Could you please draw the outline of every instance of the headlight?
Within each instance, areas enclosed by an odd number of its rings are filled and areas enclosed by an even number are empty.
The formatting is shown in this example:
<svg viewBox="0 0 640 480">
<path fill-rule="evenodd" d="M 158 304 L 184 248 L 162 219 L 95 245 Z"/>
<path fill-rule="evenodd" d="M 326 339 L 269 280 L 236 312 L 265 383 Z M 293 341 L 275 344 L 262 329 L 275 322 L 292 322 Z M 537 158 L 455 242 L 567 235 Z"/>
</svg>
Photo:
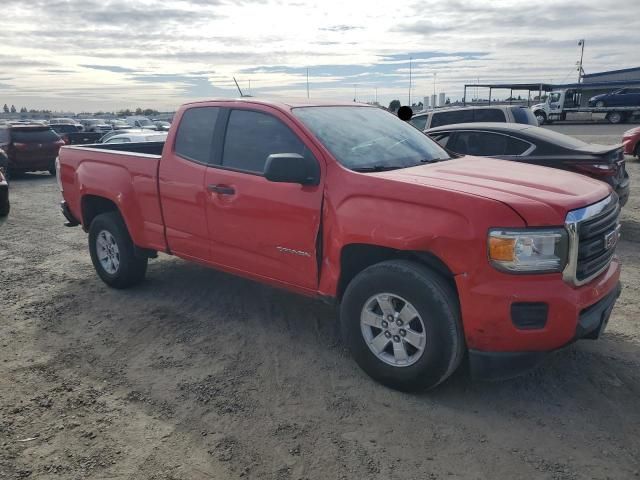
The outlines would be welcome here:
<svg viewBox="0 0 640 480">
<path fill-rule="evenodd" d="M 489 259 L 493 266 L 500 270 L 511 272 L 537 273 L 560 272 L 566 266 L 568 247 L 568 235 L 564 229 L 528 229 L 518 230 L 494 229 L 489 232 L 488 241 L 488 253 Z"/>
</svg>

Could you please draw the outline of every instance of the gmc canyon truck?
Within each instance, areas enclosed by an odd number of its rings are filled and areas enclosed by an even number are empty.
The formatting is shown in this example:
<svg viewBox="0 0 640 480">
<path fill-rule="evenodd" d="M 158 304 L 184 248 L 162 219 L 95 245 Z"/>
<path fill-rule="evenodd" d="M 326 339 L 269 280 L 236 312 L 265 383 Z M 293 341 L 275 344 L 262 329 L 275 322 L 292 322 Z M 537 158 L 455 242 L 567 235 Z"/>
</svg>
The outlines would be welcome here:
<svg viewBox="0 0 640 480">
<path fill-rule="evenodd" d="M 411 390 L 435 387 L 453 373 L 468 353 L 472 374 L 486 378 L 507 378 L 535 366 L 545 354 L 581 338 L 597 338 L 604 329 L 620 290 L 620 262 L 614 252 L 619 234 L 619 200 L 606 184 L 580 175 L 541 167 L 468 156 L 455 158 L 415 128 L 380 108 L 356 104 L 261 101 L 254 99 L 196 102 L 180 107 L 165 143 L 68 146 L 61 148 L 58 176 L 63 197 L 62 209 L 68 225 L 80 225 L 88 232 L 90 257 L 100 278 L 112 288 L 128 288 L 144 280 L 148 261 L 161 252 L 337 304 L 344 341 L 358 364 L 372 377 L 393 388 Z"/>
</svg>

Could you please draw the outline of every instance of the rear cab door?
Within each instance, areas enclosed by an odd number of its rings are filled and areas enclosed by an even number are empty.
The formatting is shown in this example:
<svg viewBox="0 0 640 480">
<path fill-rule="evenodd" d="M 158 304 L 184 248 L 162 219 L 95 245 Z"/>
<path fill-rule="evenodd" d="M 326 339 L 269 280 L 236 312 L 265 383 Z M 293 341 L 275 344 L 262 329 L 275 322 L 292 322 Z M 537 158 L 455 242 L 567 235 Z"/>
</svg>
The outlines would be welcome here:
<svg viewBox="0 0 640 480">
<path fill-rule="evenodd" d="M 211 262 L 234 271 L 315 292 L 318 286 L 318 244 L 323 201 L 324 163 L 322 154 L 313 140 L 285 113 L 274 107 L 246 102 L 229 103 L 219 120 L 216 132 L 216 150 L 213 163 L 206 171 L 206 214 L 210 240 Z M 279 153 L 295 153 L 312 158 L 318 163 L 322 178 L 318 185 L 306 185 L 270 182 L 263 176 L 267 156 Z"/>
<path fill-rule="evenodd" d="M 208 195 L 205 184 L 205 172 L 213 160 L 214 144 L 214 133 L 221 109 L 214 106 L 191 106 L 179 113 L 175 121 L 177 128 L 172 131 L 165 144 L 158 174 L 159 190 L 165 227 L 167 245 L 171 252 L 181 257 L 206 262 L 210 261 L 209 234 L 206 221 L 206 205 Z"/>
</svg>

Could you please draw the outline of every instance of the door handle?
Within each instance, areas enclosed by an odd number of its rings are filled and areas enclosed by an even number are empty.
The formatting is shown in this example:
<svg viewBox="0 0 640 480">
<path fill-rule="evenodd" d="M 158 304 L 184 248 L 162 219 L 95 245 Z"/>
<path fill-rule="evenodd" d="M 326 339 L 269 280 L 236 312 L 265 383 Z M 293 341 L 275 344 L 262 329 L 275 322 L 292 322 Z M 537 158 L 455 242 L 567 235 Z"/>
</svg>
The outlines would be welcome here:
<svg viewBox="0 0 640 480">
<path fill-rule="evenodd" d="M 232 187 L 220 184 L 212 184 L 208 186 L 208 191 L 216 193 L 222 195 L 234 195 L 236 190 Z"/>
</svg>

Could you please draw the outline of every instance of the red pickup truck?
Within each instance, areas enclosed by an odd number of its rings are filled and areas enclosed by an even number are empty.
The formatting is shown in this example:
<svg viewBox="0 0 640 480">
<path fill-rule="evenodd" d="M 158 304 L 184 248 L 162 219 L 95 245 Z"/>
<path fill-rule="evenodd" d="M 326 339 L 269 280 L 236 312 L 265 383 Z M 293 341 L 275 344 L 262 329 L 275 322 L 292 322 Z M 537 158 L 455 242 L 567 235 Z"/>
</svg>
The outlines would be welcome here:
<svg viewBox="0 0 640 480">
<path fill-rule="evenodd" d="M 311 296 L 337 302 L 344 340 L 359 365 L 371 376 L 390 387 L 407 390 L 434 387 L 452 374 L 468 352 L 472 375 L 505 379 L 535 366 L 545 354 L 581 338 L 597 338 L 606 325 L 619 292 L 620 263 L 614 252 L 619 233 L 617 197 L 605 183 L 572 173 L 534 166 L 468 156 L 455 158 L 415 128 L 379 108 L 351 103 L 277 102 L 244 99 L 190 103 L 178 110 L 165 143 L 66 146 L 60 150 L 58 176 L 64 199 L 62 207 L 68 225 L 81 225 L 89 234 L 89 250 L 96 271 L 105 283 L 116 288 L 127 288 L 144 280 L 148 259 L 162 252 Z"/>
</svg>

